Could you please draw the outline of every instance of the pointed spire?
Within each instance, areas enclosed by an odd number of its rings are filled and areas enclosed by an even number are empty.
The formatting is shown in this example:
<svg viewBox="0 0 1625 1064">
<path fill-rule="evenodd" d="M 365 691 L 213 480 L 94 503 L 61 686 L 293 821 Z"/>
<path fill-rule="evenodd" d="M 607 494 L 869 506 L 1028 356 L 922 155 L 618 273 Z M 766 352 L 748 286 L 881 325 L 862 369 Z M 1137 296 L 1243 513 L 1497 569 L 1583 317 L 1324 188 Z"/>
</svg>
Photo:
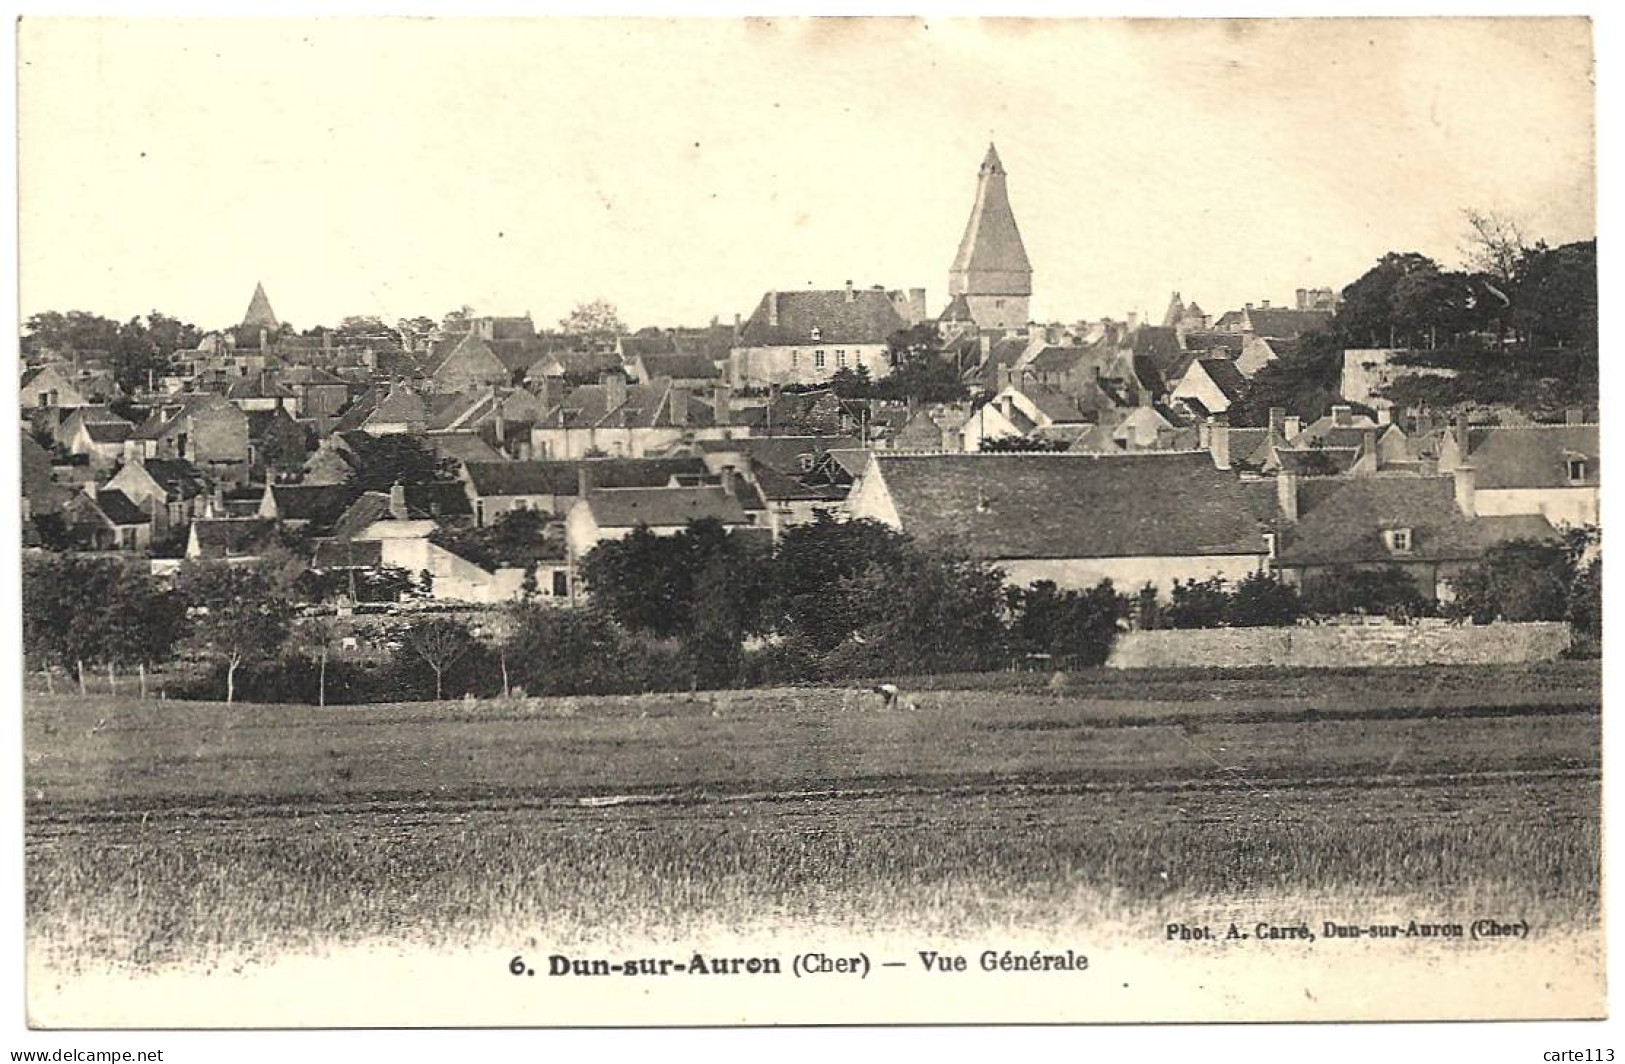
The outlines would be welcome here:
<svg viewBox="0 0 1625 1064">
<path fill-rule="evenodd" d="M 1031 267 L 1009 202 L 1004 167 L 992 142 L 980 168 L 974 206 L 950 273 L 949 295 L 964 293 L 972 295 L 1025 296 L 1031 294 Z"/>
<path fill-rule="evenodd" d="M 242 323 L 246 327 L 264 328 L 275 332 L 280 326 L 272 309 L 262 283 L 257 282 L 254 293 Z"/>
</svg>

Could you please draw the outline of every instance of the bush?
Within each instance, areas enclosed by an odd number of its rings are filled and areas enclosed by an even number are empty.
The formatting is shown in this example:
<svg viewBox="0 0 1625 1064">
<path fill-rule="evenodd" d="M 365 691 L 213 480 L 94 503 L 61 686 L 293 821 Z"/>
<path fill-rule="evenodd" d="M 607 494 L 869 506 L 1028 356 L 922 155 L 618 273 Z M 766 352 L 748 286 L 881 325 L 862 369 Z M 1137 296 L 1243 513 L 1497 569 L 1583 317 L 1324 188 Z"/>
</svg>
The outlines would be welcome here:
<svg viewBox="0 0 1625 1064">
<path fill-rule="evenodd" d="M 1011 616 L 1011 650 L 1017 654 L 1047 655 L 1058 662 L 1080 667 L 1092 667 L 1103 663 L 1109 655 L 1116 637 L 1129 613 L 1128 599 L 1117 592 L 1109 579 L 1087 591 L 1061 590 L 1052 581 L 1038 581 L 1025 589 L 1013 588 L 1006 593 Z"/>
<path fill-rule="evenodd" d="M 1319 615 L 1354 614 L 1424 616 L 1435 612 L 1436 604 L 1422 593 L 1414 578 L 1402 568 L 1395 566 L 1370 569 L 1339 566 L 1305 579 L 1302 594 L 1303 604 L 1309 612 Z"/>
<path fill-rule="evenodd" d="M 1568 545 L 1542 540 L 1512 540 L 1487 550 L 1480 562 L 1459 574 L 1453 582 L 1458 610 L 1477 624 L 1489 623 L 1497 619 L 1516 622 L 1566 620 L 1569 610 L 1570 587 L 1575 583 L 1575 558 Z"/>
<path fill-rule="evenodd" d="M 1169 604 L 1159 610 L 1159 626 L 1169 628 L 1211 628 L 1223 625 L 1230 600 L 1223 577 L 1214 576 L 1204 581 L 1191 580 L 1182 582 L 1176 579 L 1172 586 Z"/>
<path fill-rule="evenodd" d="M 1295 625 L 1304 612 L 1304 607 L 1297 589 L 1281 581 L 1271 574 L 1260 572 L 1249 575 L 1238 583 L 1230 595 L 1224 611 L 1224 624 L 1234 627 L 1273 627 Z"/>
</svg>

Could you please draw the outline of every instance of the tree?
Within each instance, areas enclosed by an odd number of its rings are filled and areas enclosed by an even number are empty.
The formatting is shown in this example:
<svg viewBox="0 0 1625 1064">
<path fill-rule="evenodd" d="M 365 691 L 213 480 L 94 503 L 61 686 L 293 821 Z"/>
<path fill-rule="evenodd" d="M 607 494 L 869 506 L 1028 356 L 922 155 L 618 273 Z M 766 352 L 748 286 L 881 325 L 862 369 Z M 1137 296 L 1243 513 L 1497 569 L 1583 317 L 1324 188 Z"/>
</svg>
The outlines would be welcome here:
<svg viewBox="0 0 1625 1064">
<path fill-rule="evenodd" d="M 850 581 L 864 572 L 871 564 L 886 567 L 901 563 L 911 540 L 885 524 L 867 519 L 842 522 L 821 509 L 812 522 L 787 529 L 779 539 L 771 569 L 763 626 L 786 636 L 805 639 L 821 653 L 847 640 L 862 624 L 861 612 Z"/>
<path fill-rule="evenodd" d="M 539 510 L 517 509 L 503 512 L 489 525 L 481 527 L 436 529 L 429 537 L 432 542 L 490 571 L 500 568 L 532 568 L 543 556 L 559 557 L 556 545 L 562 535 L 562 525 L 559 520 Z"/>
<path fill-rule="evenodd" d="M 1063 659 L 1080 666 L 1095 667 L 1105 661 L 1129 611 L 1128 599 L 1116 591 L 1109 579 L 1086 591 L 1060 590 L 1053 581 L 1038 581 L 1026 588 L 1012 588 L 1007 591 L 1012 649 L 1021 653 Z"/>
<path fill-rule="evenodd" d="M 1498 620 L 1515 621 L 1544 621 L 1565 620 L 1568 614 L 1570 589 L 1575 580 L 1575 558 L 1567 544 L 1545 540 L 1521 539 L 1501 543 L 1489 549 L 1478 563 L 1462 572 L 1452 581 L 1457 609 L 1479 625 Z"/>
<path fill-rule="evenodd" d="M 1352 566 L 1337 566 L 1305 578 L 1301 592 L 1304 605 L 1310 613 L 1318 615 L 1361 614 L 1374 615 L 1387 614 L 1420 615 L 1429 612 L 1431 604 L 1422 593 L 1414 577 L 1400 566 L 1391 565 L 1378 568 L 1359 568 Z"/>
<path fill-rule="evenodd" d="M 711 517 L 692 521 L 675 535 L 658 536 L 642 525 L 622 540 L 601 543 L 582 560 L 579 571 L 594 600 L 624 627 L 633 632 L 648 632 L 660 638 L 679 638 L 692 631 L 698 595 L 698 578 L 714 563 L 720 566 L 711 579 L 730 583 L 727 593 L 737 598 L 742 631 L 756 630 L 765 559 L 746 540 Z"/>
<path fill-rule="evenodd" d="M 435 679 L 435 701 L 443 700 L 444 677 L 447 671 L 477 647 L 477 640 L 462 622 L 446 618 L 428 618 L 414 623 L 404 632 L 403 641 L 405 648 L 433 671 Z"/>
<path fill-rule="evenodd" d="M 112 681 L 113 669 L 134 667 L 145 676 L 146 666 L 170 659 L 185 624 L 185 604 L 181 599 L 140 567 L 120 561 L 64 555 L 25 558 L 23 572 L 23 610 L 24 650 L 28 663 L 48 671 L 56 664 L 79 675 L 82 690 L 84 665 L 106 665 Z"/>
<path fill-rule="evenodd" d="M 1523 224 L 1514 216 L 1468 208 L 1463 212 L 1468 225 L 1468 233 L 1460 248 L 1464 263 L 1472 270 L 1488 275 L 1510 289 L 1517 275 L 1520 264 L 1530 249 Z"/>
<path fill-rule="evenodd" d="M 1602 559 L 1599 555 L 1581 568 L 1570 589 L 1568 610 L 1566 618 L 1577 641 L 1586 648 L 1599 648 L 1602 631 L 1603 604 L 1602 593 Z"/>
<path fill-rule="evenodd" d="M 236 673 L 243 664 L 273 657 L 280 651 L 287 636 L 292 611 L 288 601 L 276 593 L 272 579 L 261 567 L 190 561 L 183 564 L 176 575 L 176 587 L 187 603 L 191 629 L 188 641 L 195 653 L 226 667 L 226 703 L 234 702 Z"/>
<path fill-rule="evenodd" d="M 1298 590 L 1266 572 L 1256 572 L 1237 582 L 1224 609 L 1224 624 L 1235 627 L 1263 627 L 1292 626 L 1305 611 Z"/>
<path fill-rule="evenodd" d="M 887 341 L 893 371 L 874 385 L 872 397 L 899 400 L 913 399 L 922 402 L 954 402 L 965 398 L 969 394 L 954 361 L 943 354 L 937 326 L 931 322 L 923 322 L 892 334 Z"/>
<path fill-rule="evenodd" d="M 346 481 L 358 493 L 364 491 L 388 492 L 395 483 L 410 486 L 448 479 L 452 476 L 451 467 L 436 456 L 421 438 L 405 434 L 381 435 L 354 434 L 351 441 L 356 461 Z"/>
<path fill-rule="evenodd" d="M 619 335 L 627 332 L 626 327 L 619 318 L 615 306 L 602 298 L 586 302 L 578 303 L 568 315 L 559 322 L 559 329 L 566 334 L 601 337 Z"/>
<path fill-rule="evenodd" d="M 859 627 L 845 653 L 828 659 L 847 675 L 881 672 L 921 673 L 982 670 L 1002 664 L 1007 658 L 1007 633 L 1002 620 L 1006 604 L 1003 573 L 964 556 L 910 548 L 895 565 L 869 564 L 859 576 L 841 582 L 858 614 Z"/>
<path fill-rule="evenodd" d="M 1218 627 L 1223 623 L 1229 602 L 1223 577 L 1215 576 L 1201 582 L 1193 578 L 1185 581 L 1175 580 L 1171 588 L 1169 604 L 1160 611 L 1160 621 L 1165 628 L 1205 628 Z"/>
<path fill-rule="evenodd" d="M 299 622 L 295 629 L 295 636 L 299 644 L 316 655 L 318 666 L 318 706 L 326 706 L 326 688 L 327 668 L 334 639 L 334 634 L 331 627 L 324 618 L 312 617 Z"/>
</svg>

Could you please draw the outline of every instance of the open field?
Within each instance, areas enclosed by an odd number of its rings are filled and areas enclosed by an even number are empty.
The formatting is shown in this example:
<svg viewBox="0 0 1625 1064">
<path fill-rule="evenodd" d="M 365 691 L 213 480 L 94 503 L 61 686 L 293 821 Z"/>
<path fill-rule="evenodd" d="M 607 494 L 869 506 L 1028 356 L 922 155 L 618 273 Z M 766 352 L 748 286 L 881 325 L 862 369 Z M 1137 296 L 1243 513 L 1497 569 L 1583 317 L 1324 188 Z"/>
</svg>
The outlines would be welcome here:
<svg viewBox="0 0 1625 1064">
<path fill-rule="evenodd" d="M 1414 670 L 1386 677 L 1320 674 L 1186 678 L 1174 700 L 1160 678 L 1140 699 L 1091 698 L 1089 673 L 1053 690 L 915 690 L 915 712 L 881 712 L 873 695 L 840 688 L 328 708 L 30 697 L 26 713 L 29 919 L 36 946 L 69 967 L 265 958 L 381 939 L 444 947 L 509 928 L 558 941 L 813 925 L 862 933 L 1117 926 L 1153 936 L 1168 918 L 1241 911 L 1259 899 L 1310 899 L 1394 916 L 1516 911 L 1545 929 L 1594 927 L 1598 912 L 1600 716 L 1596 666 L 1562 665 L 1530 670 Z"/>
</svg>

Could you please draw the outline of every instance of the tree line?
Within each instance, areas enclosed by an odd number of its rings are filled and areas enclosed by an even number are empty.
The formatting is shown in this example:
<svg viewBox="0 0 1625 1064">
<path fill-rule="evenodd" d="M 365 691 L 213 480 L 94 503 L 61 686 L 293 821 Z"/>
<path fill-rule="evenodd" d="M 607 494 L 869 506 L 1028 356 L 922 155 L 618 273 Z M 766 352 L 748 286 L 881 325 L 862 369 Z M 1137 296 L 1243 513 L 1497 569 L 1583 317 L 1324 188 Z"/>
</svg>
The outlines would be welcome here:
<svg viewBox="0 0 1625 1064">
<path fill-rule="evenodd" d="M 865 520 L 841 522 L 827 516 L 786 531 L 776 546 L 703 520 L 670 537 L 642 530 L 592 550 L 580 566 L 591 597 L 581 609 L 517 601 L 476 624 L 445 615 L 393 621 L 381 632 L 389 651 L 383 660 L 364 664 L 332 655 L 336 634 L 326 618 L 299 618 L 287 583 L 272 566 L 188 562 L 167 582 L 128 562 L 71 555 L 28 556 L 23 571 L 24 638 L 28 667 L 84 685 L 87 671 L 106 670 L 111 685 L 135 671 L 145 696 L 147 670 L 177 661 L 202 668 L 172 689 L 178 697 L 350 703 L 525 693 L 537 695 L 626 693 L 983 671 L 1012 667 L 1087 668 L 1104 663 L 1118 635 L 1129 628 L 1276 627 L 1325 613 L 1365 613 L 1405 618 L 1437 613 L 1468 621 L 1568 621 L 1581 652 L 1596 653 L 1601 631 L 1601 561 L 1593 530 L 1574 531 L 1564 542 L 1514 541 L 1493 548 L 1454 578 L 1455 602 L 1440 605 L 1421 596 L 1412 577 L 1399 567 L 1328 570 L 1298 589 L 1262 572 L 1231 584 L 1219 579 L 1177 581 L 1165 597 L 1148 586 L 1127 594 L 1106 581 L 1079 591 L 1047 582 L 1008 588 L 1000 570 L 960 555 L 929 549 L 885 525 Z"/>
</svg>

